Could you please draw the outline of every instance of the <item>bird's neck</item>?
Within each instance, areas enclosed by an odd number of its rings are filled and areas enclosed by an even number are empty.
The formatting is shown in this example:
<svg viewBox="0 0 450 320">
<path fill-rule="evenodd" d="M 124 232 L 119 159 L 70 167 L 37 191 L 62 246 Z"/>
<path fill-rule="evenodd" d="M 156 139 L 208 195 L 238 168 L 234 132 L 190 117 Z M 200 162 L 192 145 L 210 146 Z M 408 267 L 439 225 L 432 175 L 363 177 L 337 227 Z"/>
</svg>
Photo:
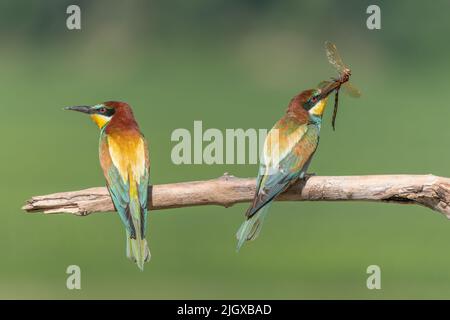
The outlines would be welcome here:
<svg viewBox="0 0 450 320">
<path fill-rule="evenodd" d="M 131 112 L 119 110 L 112 118 L 103 128 L 106 134 L 110 134 L 116 132 L 139 131 L 138 125 L 134 118 L 133 114 Z"/>
<path fill-rule="evenodd" d="M 320 129 L 321 127 L 322 120 L 322 116 L 310 114 L 309 116 L 310 120 L 310 124 L 311 123 L 315 125 Z"/>
</svg>

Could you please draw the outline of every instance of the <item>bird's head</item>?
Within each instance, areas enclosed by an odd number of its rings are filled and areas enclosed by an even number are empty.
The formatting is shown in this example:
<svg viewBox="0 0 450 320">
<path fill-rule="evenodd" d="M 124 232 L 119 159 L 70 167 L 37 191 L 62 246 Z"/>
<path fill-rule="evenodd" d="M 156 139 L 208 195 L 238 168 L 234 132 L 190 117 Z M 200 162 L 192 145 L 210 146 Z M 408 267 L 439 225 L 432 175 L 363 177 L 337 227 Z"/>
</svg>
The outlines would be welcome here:
<svg viewBox="0 0 450 320">
<path fill-rule="evenodd" d="M 106 102 L 90 106 L 73 106 L 64 108 L 65 110 L 69 110 L 76 111 L 84 113 L 89 114 L 91 118 L 97 125 L 100 129 L 107 125 L 117 114 L 126 112 L 132 114 L 131 107 L 130 109 L 129 105 L 123 102 L 113 101 Z"/>
<path fill-rule="evenodd" d="M 338 86 L 338 82 L 327 82 L 319 87 L 321 88 L 305 90 L 297 96 L 299 105 L 305 109 L 309 114 L 311 116 L 322 117 L 326 107 L 329 94 L 333 92 Z"/>
</svg>

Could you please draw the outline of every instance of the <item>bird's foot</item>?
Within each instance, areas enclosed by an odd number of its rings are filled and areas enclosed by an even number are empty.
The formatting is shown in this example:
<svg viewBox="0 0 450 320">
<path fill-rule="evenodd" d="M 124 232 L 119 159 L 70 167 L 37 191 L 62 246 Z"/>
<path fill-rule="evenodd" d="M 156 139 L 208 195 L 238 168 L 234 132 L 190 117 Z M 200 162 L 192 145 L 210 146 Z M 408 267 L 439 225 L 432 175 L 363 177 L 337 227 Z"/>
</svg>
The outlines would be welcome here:
<svg viewBox="0 0 450 320">
<path fill-rule="evenodd" d="M 312 177 L 318 175 L 315 173 L 307 173 L 303 176 L 302 180 L 306 180 L 305 181 Z"/>
</svg>

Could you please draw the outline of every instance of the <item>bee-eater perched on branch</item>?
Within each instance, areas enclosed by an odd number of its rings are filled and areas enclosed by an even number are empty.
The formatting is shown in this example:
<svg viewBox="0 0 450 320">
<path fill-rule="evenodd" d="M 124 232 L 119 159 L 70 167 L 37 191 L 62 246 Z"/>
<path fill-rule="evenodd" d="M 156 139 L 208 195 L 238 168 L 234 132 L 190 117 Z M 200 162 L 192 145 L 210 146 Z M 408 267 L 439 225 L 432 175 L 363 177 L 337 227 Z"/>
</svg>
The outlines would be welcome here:
<svg viewBox="0 0 450 320">
<path fill-rule="evenodd" d="M 318 89 L 306 90 L 295 96 L 290 102 L 286 113 L 274 126 L 269 132 L 264 143 L 254 199 L 246 214 L 246 219 L 237 232 L 238 246 L 238 251 L 245 241 L 255 239 L 259 233 L 271 203 L 276 196 L 285 191 L 288 187 L 299 179 L 304 178 L 313 155 L 318 145 L 322 116 L 324 112 L 329 94 L 339 88 L 339 81 L 330 82 Z"/>
<path fill-rule="evenodd" d="M 130 106 L 123 102 L 110 101 L 92 106 L 77 106 L 64 108 L 68 110 L 72 110 L 88 114 L 100 129 L 99 156 L 102 169 L 107 182 L 107 186 L 115 207 L 126 229 L 127 243 L 126 256 L 134 261 L 142 271 L 145 263 L 150 259 L 150 252 L 145 238 L 147 215 L 147 198 L 149 179 L 149 157 L 147 143 L 138 126 Z"/>
</svg>

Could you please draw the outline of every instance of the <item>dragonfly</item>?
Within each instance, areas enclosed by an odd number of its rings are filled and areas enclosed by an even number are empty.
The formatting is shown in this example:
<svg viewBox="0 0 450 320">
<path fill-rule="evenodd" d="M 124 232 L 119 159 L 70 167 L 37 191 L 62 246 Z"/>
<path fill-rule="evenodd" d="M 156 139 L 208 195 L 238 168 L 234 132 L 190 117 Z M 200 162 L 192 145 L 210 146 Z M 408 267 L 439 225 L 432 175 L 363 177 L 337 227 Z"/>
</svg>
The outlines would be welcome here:
<svg viewBox="0 0 450 320">
<path fill-rule="evenodd" d="M 345 92 L 352 97 L 356 98 L 361 96 L 361 92 L 355 87 L 349 83 L 349 81 L 351 74 L 351 70 L 344 64 L 342 59 L 339 54 L 336 47 L 332 42 L 326 41 L 325 43 L 325 47 L 327 58 L 330 64 L 338 71 L 339 77 L 337 78 L 332 78 L 332 82 L 328 81 L 324 81 L 319 84 L 320 87 L 333 86 L 335 87 L 335 102 L 332 119 L 332 125 L 334 131 L 335 129 L 335 125 L 338 108 L 339 92 L 342 86 Z"/>
</svg>

